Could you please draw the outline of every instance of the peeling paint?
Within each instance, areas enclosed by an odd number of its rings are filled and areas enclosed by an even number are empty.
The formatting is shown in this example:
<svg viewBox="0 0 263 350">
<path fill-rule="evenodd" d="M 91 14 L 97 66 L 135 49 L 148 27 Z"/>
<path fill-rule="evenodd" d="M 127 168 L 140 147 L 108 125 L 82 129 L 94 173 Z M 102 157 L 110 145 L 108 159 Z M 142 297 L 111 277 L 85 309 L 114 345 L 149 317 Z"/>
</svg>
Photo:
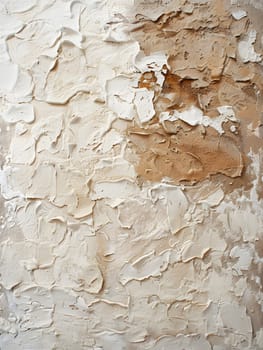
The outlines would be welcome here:
<svg viewBox="0 0 263 350">
<path fill-rule="evenodd" d="M 263 215 L 262 154 L 262 6 L 260 1 L 182 0 L 95 0 L 89 1 L 3 0 L 0 5 L 0 107 L 1 159 L 0 182 L 2 196 L 0 200 L 0 346 L 2 350 L 38 349 L 141 350 L 181 349 L 198 350 L 261 350 L 263 346 L 262 292 L 261 288 Z"/>
</svg>

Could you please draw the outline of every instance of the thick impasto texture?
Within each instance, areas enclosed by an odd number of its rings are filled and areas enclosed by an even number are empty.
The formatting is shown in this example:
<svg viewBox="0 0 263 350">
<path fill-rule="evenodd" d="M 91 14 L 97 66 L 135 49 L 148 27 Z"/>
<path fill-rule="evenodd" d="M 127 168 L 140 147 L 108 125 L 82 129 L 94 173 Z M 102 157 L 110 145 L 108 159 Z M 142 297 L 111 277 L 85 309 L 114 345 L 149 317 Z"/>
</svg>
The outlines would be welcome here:
<svg viewBox="0 0 263 350">
<path fill-rule="evenodd" d="M 0 0 L 0 118 L 1 135 L 0 180 L 1 187 L 0 284 L 0 350 L 261 350 L 263 346 L 263 300 L 262 285 L 263 247 L 262 124 L 263 106 L 263 2 L 258 0 Z"/>
</svg>

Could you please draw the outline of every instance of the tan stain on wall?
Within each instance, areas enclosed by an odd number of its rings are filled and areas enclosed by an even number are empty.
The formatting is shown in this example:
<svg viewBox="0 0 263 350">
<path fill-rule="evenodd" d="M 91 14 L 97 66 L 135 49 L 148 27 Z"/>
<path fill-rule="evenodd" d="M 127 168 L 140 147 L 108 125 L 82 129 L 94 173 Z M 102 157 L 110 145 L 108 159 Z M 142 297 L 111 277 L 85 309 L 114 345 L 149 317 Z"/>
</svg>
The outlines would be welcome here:
<svg viewBox="0 0 263 350">
<path fill-rule="evenodd" d="M 260 118 L 261 108 L 257 106 L 262 87 L 260 67 L 252 62 L 243 63 L 239 56 L 238 49 L 238 43 L 243 32 L 251 26 L 247 16 L 239 20 L 234 19 L 220 0 L 214 2 L 194 7 L 183 7 L 160 16 L 155 20 L 149 20 L 146 15 L 140 21 L 141 27 L 133 31 L 133 37 L 139 40 L 140 46 L 146 55 L 150 55 L 160 51 L 166 54 L 169 67 L 165 66 L 162 73 L 164 81 L 162 86 L 158 85 L 154 70 L 143 73 L 139 81 L 138 87 L 147 89 L 154 92 L 153 102 L 155 113 L 154 117 L 150 122 L 128 128 L 127 134 L 130 141 L 129 147 L 133 148 L 137 155 L 135 163 L 138 174 L 144 178 L 153 181 L 159 181 L 164 178 L 172 179 L 177 184 L 181 181 L 189 181 L 194 183 L 216 174 L 223 174 L 236 179 L 232 188 L 243 186 L 249 186 L 250 180 L 246 168 L 250 161 L 247 155 L 250 149 L 257 153 L 261 145 L 261 139 L 247 126 L 251 124 L 253 129 L 260 127 Z M 232 106 L 239 121 L 238 124 L 227 122 L 223 123 L 224 134 L 217 135 L 211 128 L 195 127 L 182 123 L 168 121 L 160 122 L 160 113 L 186 110 L 191 106 L 196 106 L 212 119 L 218 116 L 217 108 L 222 105 Z"/>
<path fill-rule="evenodd" d="M 128 129 L 128 136 L 139 158 L 138 164 L 136 168 L 139 175 L 146 179 L 153 181 L 159 181 L 166 177 L 174 180 L 177 184 L 183 181 L 188 181 L 193 184 L 210 176 L 218 173 L 226 175 L 233 178 L 241 176 L 243 166 L 242 155 L 238 146 L 237 138 L 232 135 L 218 135 L 218 133 L 210 128 L 203 128 L 202 126 L 190 127 L 182 122 L 177 122 L 173 123 L 168 121 L 164 123 L 163 129 L 157 125 L 151 125 L 148 129 L 132 128 Z"/>
</svg>

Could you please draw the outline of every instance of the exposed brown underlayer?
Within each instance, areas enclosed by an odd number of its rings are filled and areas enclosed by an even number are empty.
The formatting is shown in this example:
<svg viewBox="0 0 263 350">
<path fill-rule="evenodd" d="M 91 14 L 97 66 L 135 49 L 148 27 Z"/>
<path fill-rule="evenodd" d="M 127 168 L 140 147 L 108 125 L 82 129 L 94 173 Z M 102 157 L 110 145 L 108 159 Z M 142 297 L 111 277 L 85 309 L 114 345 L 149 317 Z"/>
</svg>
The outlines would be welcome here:
<svg viewBox="0 0 263 350">
<path fill-rule="evenodd" d="M 182 181 L 188 181 L 192 183 L 202 180 L 211 175 L 219 173 L 234 178 L 241 175 L 243 167 L 242 155 L 238 147 L 237 137 L 233 135 L 219 135 L 216 131 L 211 128 L 205 128 L 201 126 L 192 127 L 180 121 L 172 122 L 164 122 L 164 128 L 157 124 L 151 126 L 147 129 L 138 128 L 138 127 L 129 128 L 128 132 L 130 141 L 134 146 L 139 158 L 137 169 L 138 174 L 144 178 L 153 181 L 160 181 L 163 177 L 168 177 L 178 183 Z"/>
<path fill-rule="evenodd" d="M 159 181 L 167 177 L 175 183 L 185 182 L 191 184 L 211 177 L 225 184 L 227 192 L 239 187 L 249 189 L 253 180 L 248 168 L 251 161 L 247 154 L 251 150 L 257 154 L 263 142 L 255 131 L 260 127 L 262 82 L 260 78 L 262 74 L 260 66 L 252 62 L 243 63 L 238 54 L 237 46 L 241 36 L 251 25 L 250 18 L 246 17 L 237 21 L 229 14 L 226 4 L 221 1 L 215 1 L 211 4 L 205 4 L 194 8 L 194 23 L 192 20 L 193 16 L 181 11 L 164 14 L 155 21 L 140 18 L 141 27 L 133 32 L 134 38 L 139 41 L 141 48 L 147 56 L 159 51 L 167 53 L 169 67 L 165 67 L 163 86 L 158 85 L 154 72 L 149 72 L 142 74 L 138 87 L 154 91 L 154 101 L 155 116 L 149 123 L 128 127 L 127 134 L 130 141 L 129 146 L 135 151 L 137 158 L 132 157 L 139 176 L 149 181 Z M 217 108 L 224 105 L 232 106 L 240 123 L 235 123 L 236 133 L 229 132 L 231 122 L 223 123 L 224 134 L 220 135 L 213 129 L 200 126 L 192 127 L 180 121 L 160 123 L 159 118 L 161 112 L 183 111 L 192 106 L 200 108 L 204 114 L 212 118 L 218 116 Z"/>
</svg>

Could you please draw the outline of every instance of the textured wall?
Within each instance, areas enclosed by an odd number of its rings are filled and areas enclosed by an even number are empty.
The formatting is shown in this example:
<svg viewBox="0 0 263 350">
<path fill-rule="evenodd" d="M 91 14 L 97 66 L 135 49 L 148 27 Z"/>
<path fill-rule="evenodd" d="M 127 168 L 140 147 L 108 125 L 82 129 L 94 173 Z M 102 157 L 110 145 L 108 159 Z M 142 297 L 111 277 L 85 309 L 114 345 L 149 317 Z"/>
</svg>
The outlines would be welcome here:
<svg viewBox="0 0 263 350">
<path fill-rule="evenodd" d="M 185 0 L 0 0 L 0 92 L 1 162 L 0 309 L 0 350 L 184 350 L 259 350 L 263 348 L 262 282 L 263 237 L 262 134 L 263 92 L 262 56 L 263 52 L 263 1 Z"/>
</svg>

